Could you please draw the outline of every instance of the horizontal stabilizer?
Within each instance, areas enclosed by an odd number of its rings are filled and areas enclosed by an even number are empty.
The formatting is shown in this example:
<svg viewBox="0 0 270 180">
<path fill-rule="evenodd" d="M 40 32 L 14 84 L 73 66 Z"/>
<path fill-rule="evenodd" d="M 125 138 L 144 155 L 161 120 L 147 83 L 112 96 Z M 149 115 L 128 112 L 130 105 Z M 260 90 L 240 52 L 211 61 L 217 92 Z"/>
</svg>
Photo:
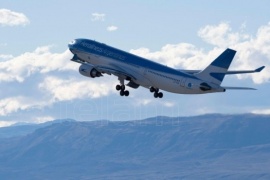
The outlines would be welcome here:
<svg viewBox="0 0 270 180">
<path fill-rule="evenodd" d="M 261 67 L 256 69 L 255 71 L 258 72 L 260 72 L 266 67 L 264 66 Z"/>
<path fill-rule="evenodd" d="M 222 89 L 223 88 L 227 90 L 227 89 L 230 90 L 258 90 L 254 88 L 244 87 L 224 87 L 223 85 Z"/>
<path fill-rule="evenodd" d="M 228 71 L 224 73 L 226 74 L 236 74 L 251 73 L 255 73 L 260 72 L 266 67 L 264 66 L 261 67 L 254 70 L 250 70 L 236 71 Z"/>
<path fill-rule="evenodd" d="M 254 70 L 249 70 L 235 71 L 219 72 L 211 72 L 211 74 L 224 74 L 222 75 L 226 74 L 224 75 L 237 74 L 251 73 L 255 73 L 260 72 L 266 67 L 264 66 L 261 67 Z M 187 70 L 179 69 L 179 71 L 190 74 L 195 74 L 200 72 L 202 70 Z"/>
</svg>

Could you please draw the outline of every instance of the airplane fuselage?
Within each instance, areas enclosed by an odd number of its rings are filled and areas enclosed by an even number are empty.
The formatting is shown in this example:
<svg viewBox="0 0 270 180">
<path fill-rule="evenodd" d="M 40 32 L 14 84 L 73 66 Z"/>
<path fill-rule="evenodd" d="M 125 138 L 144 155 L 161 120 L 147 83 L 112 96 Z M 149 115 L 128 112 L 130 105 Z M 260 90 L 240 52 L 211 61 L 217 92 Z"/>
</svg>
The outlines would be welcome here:
<svg viewBox="0 0 270 180">
<path fill-rule="evenodd" d="M 106 67 L 107 69 L 116 70 L 123 73 L 131 76 L 128 80 L 132 79 L 134 83 L 147 88 L 153 87 L 164 90 L 169 92 L 183 94 L 199 94 L 217 92 L 224 92 L 225 89 L 211 82 L 207 82 L 198 78 L 193 74 L 186 73 L 160 64 L 138 56 L 123 51 L 98 42 L 92 40 L 84 39 L 77 39 L 69 44 L 69 48 L 71 52 L 75 55 L 78 60 L 82 62 L 91 64 L 93 67 L 100 68 Z M 206 89 L 201 87 L 205 84 L 203 83 L 207 84 Z M 207 90 L 207 86 L 212 87 Z"/>
</svg>

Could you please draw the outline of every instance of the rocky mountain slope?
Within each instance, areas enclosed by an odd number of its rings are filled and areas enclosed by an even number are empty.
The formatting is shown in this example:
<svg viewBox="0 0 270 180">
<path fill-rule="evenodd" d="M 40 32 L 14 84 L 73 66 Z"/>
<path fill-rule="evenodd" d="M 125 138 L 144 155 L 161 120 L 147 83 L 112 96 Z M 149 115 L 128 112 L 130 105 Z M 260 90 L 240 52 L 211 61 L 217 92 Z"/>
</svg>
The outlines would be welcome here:
<svg viewBox="0 0 270 180">
<path fill-rule="evenodd" d="M 0 139 L 0 177 L 7 179 L 20 179 L 24 178 L 31 179 L 151 179 L 217 179 L 221 178 L 230 179 L 270 179 L 270 116 L 246 114 L 242 115 L 223 115 L 213 114 L 204 116 L 172 118 L 166 117 L 158 117 L 137 121 L 115 122 L 106 121 L 78 122 L 73 121 L 56 123 L 38 129 L 28 135 Z"/>
</svg>

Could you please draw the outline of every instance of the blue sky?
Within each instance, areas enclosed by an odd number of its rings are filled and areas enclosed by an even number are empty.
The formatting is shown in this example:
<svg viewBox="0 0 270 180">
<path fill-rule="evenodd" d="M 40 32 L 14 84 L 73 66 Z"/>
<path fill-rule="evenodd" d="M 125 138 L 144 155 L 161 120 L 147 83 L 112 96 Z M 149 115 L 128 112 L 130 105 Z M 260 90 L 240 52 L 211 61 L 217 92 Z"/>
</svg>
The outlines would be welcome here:
<svg viewBox="0 0 270 180">
<path fill-rule="evenodd" d="M 84 1 L 80 0 L 69 2 L 61 0 L 55 1 L 24 1 L 1 1 L 0 13 L 0 127 L 18 122 L 42 122 L 54 119 L 65 118 L 73 118 L 79 120 L 93 120 L 102 119 L 117 120 L 140 119 L 159 115 L 172 116 L 189 116 L 207 113 L 270 113 L 269 93 L 270 89 L 269 81 L 270 77 L 270 14 L 269 10 L 270 2 L 265 0 L 259 2 L 251 1 L 240 2 L 230 1 L 173 1 L 150 0 L 126 1 L 121 0 L 107 1 Z M 131 97 L 120 97 L 113 87 L 118 83 L 116 77 L 110 76 L 92 79 L 81 76 L 78 72 L 78 65 L 69 61 L 72 56 L 67 49 L 67 43 L 75 38 L 87 38 L 96 40 L 129 52 L 142 56 L 178 69 L 201 69 L 208 65 L 218 54 L 228 47 L 238 51 L 230 69 L 253 69 L 263 65 L 267 66 L 265 70 L 259 74 L 240 76 L 227 76 L 222 85 L 257 87 L 258 91 L 228 91 L 224 93 L 201 95 L 178 95 L 164 92 L 164 99 L 154 99 L 147 89 L 130 90 Z"/>
</svg>

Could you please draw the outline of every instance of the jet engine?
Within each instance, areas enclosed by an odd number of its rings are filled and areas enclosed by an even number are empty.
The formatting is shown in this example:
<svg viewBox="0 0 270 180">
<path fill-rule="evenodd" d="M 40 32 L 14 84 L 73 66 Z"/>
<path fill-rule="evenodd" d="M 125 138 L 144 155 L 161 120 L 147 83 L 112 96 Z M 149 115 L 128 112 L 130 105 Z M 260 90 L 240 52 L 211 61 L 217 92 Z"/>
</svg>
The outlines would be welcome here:
<svg viewBox="0 0 270 180">
<path fill-rule="evenodd" d="M 103 75 L 92 66 L 86 64 L 82 64 L 79 68 L 79 73 L 84 76 L 93 78 L 102 76 Z"/>
</svg>

